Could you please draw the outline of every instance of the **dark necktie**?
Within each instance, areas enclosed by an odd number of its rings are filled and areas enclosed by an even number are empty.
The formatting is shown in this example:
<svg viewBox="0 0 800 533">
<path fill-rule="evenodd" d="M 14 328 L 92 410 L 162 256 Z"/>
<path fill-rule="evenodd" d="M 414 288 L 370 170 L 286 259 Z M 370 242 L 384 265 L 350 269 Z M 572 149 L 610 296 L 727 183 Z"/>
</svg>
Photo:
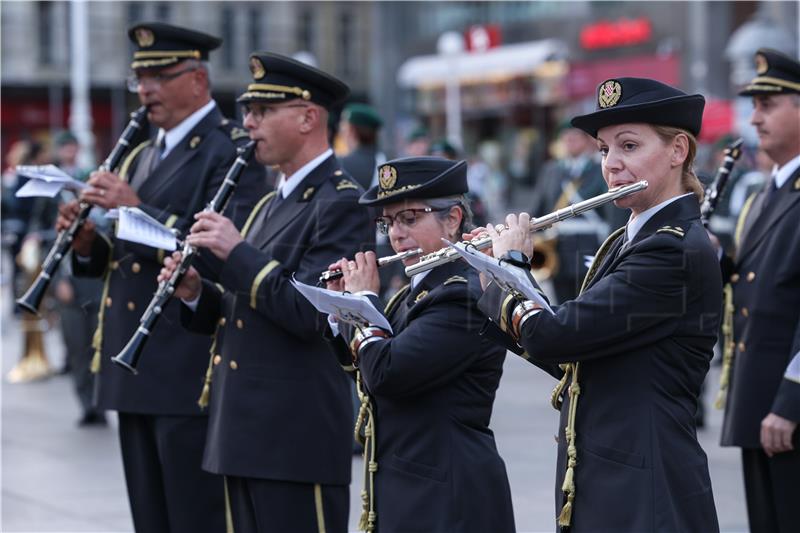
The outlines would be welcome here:
<svg viewBox="0 0 800 533">
<path fill-rule="evenodd" d="M 161 161 L 164 157 L 166 149 L 166 136 L 164 135 L 158 143 L 153 153 L 150 164 L 150 172 L 152 173 L 153 171 Z"/>
<path fill-rule="evenodd" d="M 283 203 L 284 199 L 280 188 L 275 195 L 270 203 L 267 215 L 267 218 L 271 218 L 279 206 Z"/>
<path fill-rule="evenodd" d="M 777 185 L 774 177 L 771 177 L 769 185 L 765 189 L 764 196 L 765 194 L 764 200 L 762 206 L 762 212 L 766 209 L 771 202 L 774 201 L 775 195 L 777 191 Z"/>
</svg>

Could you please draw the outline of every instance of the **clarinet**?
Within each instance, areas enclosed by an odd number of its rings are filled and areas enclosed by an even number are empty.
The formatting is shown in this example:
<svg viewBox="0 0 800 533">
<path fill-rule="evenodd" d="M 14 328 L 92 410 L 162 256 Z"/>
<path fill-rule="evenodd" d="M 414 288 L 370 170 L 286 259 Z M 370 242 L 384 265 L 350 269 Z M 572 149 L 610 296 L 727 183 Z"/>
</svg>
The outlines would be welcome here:
<svg viewBox="0 0 800 533">
<path fill-rule="evenodd" d="M 38 315 L 38 309 L 53 276 L 58 269 L 61 261 L 70 250 L 75 236 L 87 219 L 92 208 L 91 204 L 81 200 L 79 213 L 68 228 L 60 231 L 54 243 L 46 256 L 39 273 L 36 278 L 23 296 L 16 300 L 16 304 L 21 308 L 33 314 Z M 142 128 L 147 111 L 146 106 L 141 106 L 130 115 L 130 120 L 111 152 L 97 170 L 104 171 L 111 171 L 119 165 L 136 133 Z"/>
<path fill-rule="evenodd" d="M 141 317 L 139 327 L 121 352 L 112 358 L 113 363 L 117 364 L 134 374 L 137 374 L 137 365 L 146 342 L 166 306 L 169 302 L 176 288 L 197 255 L 197 249 L 189 244 L 184 240 L 181 250 L 182 257 L 179 264 L 168 280 L 161 281 L 150 303 Z M 256 141 L 250 141 L 244 146 L 237 148 L 237 157 L 227 173 L 220 187 L 211 201 L 203 211 L 207 212 L 222 213 L 226 207 L 237 186 L 240 176 L 248 164 L 254 153 Z"/>
<path fill-rule="evenodd" d="M 727 183 L 734 165 L 741 155 L 741 147 L 743 143 L 743 139 L 739 138 L 725 148 L 723 161 L 717 171 L 714 179 L 705 192 L 704 199 L 701 209 L 701 221 L 705 227 L 708 227 L 710 218 L 713 214 L 717 206 L 720 197 Z"/>
</svg>

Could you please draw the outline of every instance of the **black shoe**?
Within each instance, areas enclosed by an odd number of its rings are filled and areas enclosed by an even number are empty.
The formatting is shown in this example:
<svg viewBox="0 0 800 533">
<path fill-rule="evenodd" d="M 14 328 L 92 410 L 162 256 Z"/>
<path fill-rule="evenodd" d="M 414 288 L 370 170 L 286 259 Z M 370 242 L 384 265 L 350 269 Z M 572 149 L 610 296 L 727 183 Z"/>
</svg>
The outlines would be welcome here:
<svg viewBox="0 0 800 533">
<path fill-rule="evenodd" d="M 106 426 L 107 422 L 105 414 L 101 412 L 90 411 L 86 412 L 78 422 L 78 427 L 99 426 Z"/>
</svg>

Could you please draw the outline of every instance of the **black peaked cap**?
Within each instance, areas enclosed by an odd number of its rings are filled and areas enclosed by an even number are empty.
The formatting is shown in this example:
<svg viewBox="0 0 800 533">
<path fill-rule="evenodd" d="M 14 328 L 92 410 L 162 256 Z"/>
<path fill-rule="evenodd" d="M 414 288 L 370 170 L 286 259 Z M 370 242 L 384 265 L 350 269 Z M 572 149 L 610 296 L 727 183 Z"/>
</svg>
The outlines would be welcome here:
<svg viewBox="0 0 800 533">
<path fill-rule="evenodd" d="M 643 123 L 681 128 L 686 130 L 697 136 L 700 132 L 705 99 L 700 94 L 690 95 L 670 86 L 652 79 L 623 77 L 607 80 L 600 84 L 597 91 L 597 107 L 595 112 L 573 118 L 570 123 L 574 127 L 580 129 L 596 138 L 598 130 L 606 126 L 627 123 Z"/>
<path fill-rule="evenodd" d="M 223 40 L 214 36 L 193 30 L 158 22 L 147 22 L 133 25 L 128 31 L 129 38 L 137 46 L 131 65 L 131 69 L 146 68 L 162 68 L 189 59 L 208 60 L 210 51 L 219 47 Z"/>
<path fill-rule="evenodd" d="M 276 103 L 298 98 L 315 103 L 328 109 L 347 98 L 350 92 L 349 87 L 342 81 L 318 69 L 288 57 L 270 52 L 253 52 L 250 56 L 249 65 L 254 81 L 248 85 L 247 90 L 236 100 L 241 103 L 254 102 Z"/>
<path fill-rule="evenodd" d="M 378 167 L 378 185 L 371 188 L 362 195 L 359 201 L 361 205 L 378 206 L 396 202 L 407 199 L 432 199 L 468 193 L 467 176 L 467 163 L 463 161 L 455 161 L 439 157 L 423 156 L 425 157 L 411 157 L 392 160 Z"/>
<path fill-rule="evenodd" d="M 751 96 L 759 94 L 769 94 L 800 93 L 800 62 L 776 50 L 767 48 L 761 48 L 756 52 L 754 57 L 757 75 L 744 89 L 739 92 L 739 96 Z"/>
</svg>

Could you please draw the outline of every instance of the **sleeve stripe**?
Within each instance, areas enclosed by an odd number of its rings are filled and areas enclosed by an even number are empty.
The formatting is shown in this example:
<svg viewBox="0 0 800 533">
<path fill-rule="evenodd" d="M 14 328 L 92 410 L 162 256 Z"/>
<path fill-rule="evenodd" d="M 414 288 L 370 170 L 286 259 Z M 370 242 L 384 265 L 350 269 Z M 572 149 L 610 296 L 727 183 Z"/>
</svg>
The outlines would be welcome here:
<svg viewBox="0 0 800 533">
<path fill-rule="evenodd" d="M 264 267 L 263 267 L 255 277 L 252 284 L 250 296 L 250 304 L 251 308 L 256 309 L 257 296 L 260 285 L 266 276 L 273 270 L 281 264 L 277 260 L 272 260 Z"/>
</svg>

